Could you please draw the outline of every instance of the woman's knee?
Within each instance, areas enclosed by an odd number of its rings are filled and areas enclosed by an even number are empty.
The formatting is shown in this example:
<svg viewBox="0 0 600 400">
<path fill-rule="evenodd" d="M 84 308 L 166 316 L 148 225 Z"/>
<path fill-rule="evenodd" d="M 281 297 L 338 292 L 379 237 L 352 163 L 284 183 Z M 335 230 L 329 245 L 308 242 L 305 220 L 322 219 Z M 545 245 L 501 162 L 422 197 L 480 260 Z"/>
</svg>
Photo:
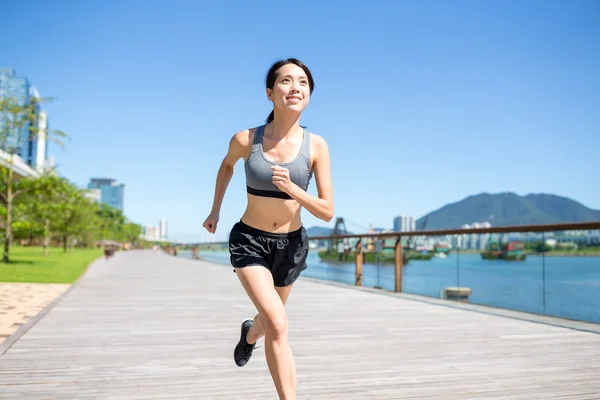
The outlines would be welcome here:
<svg viewBox="0 0 600 400">
<path fill-rule="evenodd" d="M 264 325 L 264 327 L 267 333 L 274 338 L 278 338 L 283 336 L 287 334 L 288 324 L 287 314 L 283 311 L 270 314 L 269 316 L 265 318 L 261 315 L 261 319 Z"/>
</svg>

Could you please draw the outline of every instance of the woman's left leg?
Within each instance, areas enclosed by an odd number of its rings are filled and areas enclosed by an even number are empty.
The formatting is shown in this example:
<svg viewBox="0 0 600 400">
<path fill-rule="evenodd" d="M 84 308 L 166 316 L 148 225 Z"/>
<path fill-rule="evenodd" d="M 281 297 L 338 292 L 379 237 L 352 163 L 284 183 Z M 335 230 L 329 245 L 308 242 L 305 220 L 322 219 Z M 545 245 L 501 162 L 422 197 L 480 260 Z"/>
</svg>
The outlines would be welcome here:
<svg viewBox="0 0 600 400">
<path fill-rule="evenodd" d="M 279 238 L 275 247 L 274 262 L 271 270 L 273 277 L 276 291 L 285 307 L 288 298 L 294 283 L 301 273 L 306 267 L 306 259 L 308 255 L 308 239 L 305 229 L 303 228 Z M 250 344 L 254 343 L 259 339 L 264 336 L 266 331 L 264 322 L 259 312 L 254 318 L 252 327 L 248 333 L 247 340 Z"/>
<path fill-rule="evenodd" d="M 253 344 L 265 335 L 265 327 L 260 317 L 260 313 L 257 313 L 254 318 L 252 326 L 248 332 L 246 341 L 250 344 Z M 275 287 L 275 291 L 276 290 L 284 305 L 284 307 L 290 294 L 293 284 L 285 287 Z"/>
</svg>

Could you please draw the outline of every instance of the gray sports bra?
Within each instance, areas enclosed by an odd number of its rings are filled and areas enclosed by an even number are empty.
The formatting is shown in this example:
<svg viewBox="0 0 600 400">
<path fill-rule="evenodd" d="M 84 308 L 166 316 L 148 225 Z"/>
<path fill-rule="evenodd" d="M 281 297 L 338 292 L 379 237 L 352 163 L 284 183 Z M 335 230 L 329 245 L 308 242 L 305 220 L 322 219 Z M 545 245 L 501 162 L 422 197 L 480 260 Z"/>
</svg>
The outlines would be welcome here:
<svg viewBox="0 0 600 400">
<path fill-rule="evenodd" d="M 270 197 L 285 199 L 292 199 L 289 195 L 279 189 L 276 185 L 272 183 L 272 171 L 271 166 L 278 165 L 288 169 L 291 181 L 306 191 L 312 176 L 312 171 L 310 165 L 310 137 L 311 133 L 305 130 L 301 147 L 299 152 L 293 161 L 285 163 L 276 163 L 268 159 L 263 151 L 262 140 L 265 125 L 257 128 L 255 133 L 251 152 L 245 163 L 245 171 L 246 177 L 247 193 L 257 196 Z"/>
</svg>

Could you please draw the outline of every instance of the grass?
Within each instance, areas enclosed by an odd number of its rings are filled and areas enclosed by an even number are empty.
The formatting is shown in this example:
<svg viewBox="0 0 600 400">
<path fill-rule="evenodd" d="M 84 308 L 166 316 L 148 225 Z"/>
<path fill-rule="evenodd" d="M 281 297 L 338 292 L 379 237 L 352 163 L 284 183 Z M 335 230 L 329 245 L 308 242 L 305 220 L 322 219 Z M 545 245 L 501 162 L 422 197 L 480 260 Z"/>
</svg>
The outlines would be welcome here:
<svg viewBox="0 0 600 400">
<path fill-rule="evenodd" d="M 10 261 L 8 264 L 0 263 L 0 282 L 54 283 L 64 283 L 71 284 L 83 273 L 91 262 L 103 255 L 102 249 L 80 249 L 70 250 L 66 253 L 60 248 L 50 248 L 47 258 L 43 254 L 43 248 L 39 247 L 27 247 L 11 246 L 9 255 Z"/>
</svg>

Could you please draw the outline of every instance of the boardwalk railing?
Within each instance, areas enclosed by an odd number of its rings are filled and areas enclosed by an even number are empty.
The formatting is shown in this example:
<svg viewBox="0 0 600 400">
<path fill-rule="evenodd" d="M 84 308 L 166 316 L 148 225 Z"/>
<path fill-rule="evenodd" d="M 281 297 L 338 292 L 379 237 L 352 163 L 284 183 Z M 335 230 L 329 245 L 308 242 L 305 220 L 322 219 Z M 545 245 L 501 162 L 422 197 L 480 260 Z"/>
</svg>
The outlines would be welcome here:
<svg viewBox="0 0 600 400">
<path fill-rule="evenodd" d="M 321 279 L 333 280 L 355 285 L 374 287 L 390 291 L 416 294 L 571 319 L 600 323 L 600 221 L 596 222 L 421 231 L 368 233 L 328 236 L 310 236 L 309 240 L 311 248 L 306 275 Z M 211 249 L 226 249 L 228 243 L 204 243 L 192 246 L 193 258 Z"/>
</svg>

